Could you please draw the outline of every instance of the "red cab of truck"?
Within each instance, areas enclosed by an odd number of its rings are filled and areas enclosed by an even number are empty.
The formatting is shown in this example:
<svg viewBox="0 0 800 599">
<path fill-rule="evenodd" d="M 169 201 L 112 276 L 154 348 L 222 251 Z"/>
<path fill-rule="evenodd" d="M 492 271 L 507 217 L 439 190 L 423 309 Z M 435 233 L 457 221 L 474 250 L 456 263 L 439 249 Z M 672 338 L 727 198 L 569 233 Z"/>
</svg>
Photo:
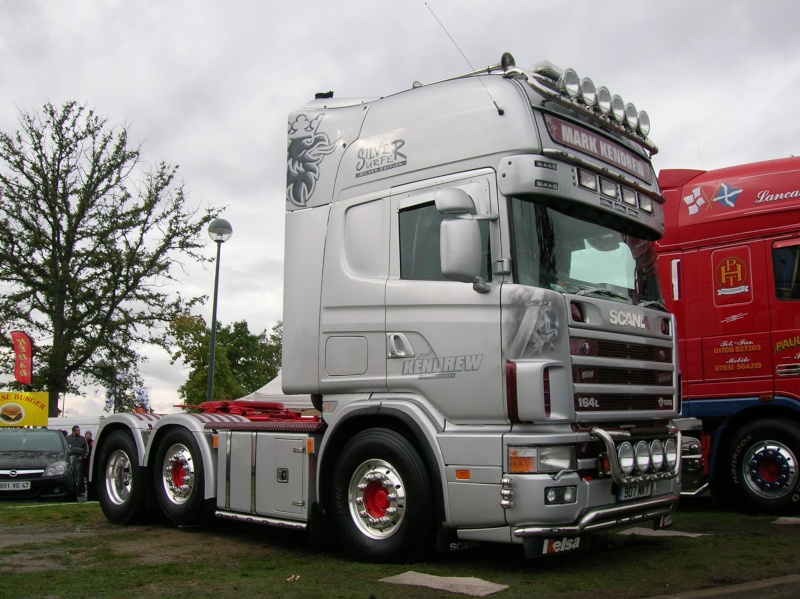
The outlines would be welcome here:
<svg viewBox="0 0 800 599">
<path fill-rule="evenodd" d="M 687 434 L 684 491 L 701 492 L 709 486 L 721 497 L 732 497 L 752 509 L 775 512 L 796 511 L 800 505 L 800 310 L 800 158 L 793 157 L 709 171 L 689 170 L 662 170 L 658 180 L 665 198 L 666 234 L 657 244 L 659 277 L 667 308 L 676 315 L 683 382 L 683 417 L 696 418 L 695 433 Z"/>
</svg>

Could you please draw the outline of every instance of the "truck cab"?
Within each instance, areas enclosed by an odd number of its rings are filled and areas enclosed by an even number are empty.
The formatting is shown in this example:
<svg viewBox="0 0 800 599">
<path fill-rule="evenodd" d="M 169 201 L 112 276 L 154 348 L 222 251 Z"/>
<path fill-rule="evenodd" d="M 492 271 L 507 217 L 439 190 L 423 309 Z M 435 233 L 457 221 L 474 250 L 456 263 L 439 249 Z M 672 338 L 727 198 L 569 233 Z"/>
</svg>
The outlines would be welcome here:
<svg viewBox="0 0 800 599">
<path fill-rule="evenodd" d="M 720 497 L 732 498 L 751 509 L 782 512 L 798 507 L 800 478 L 797 461 L 800 454 L 800 266 L 800 158 L 788 158 L 709 171 L 663 170 L 658 176 L 666 201 L 667 232 L 657 243 L 658 269 L 668 308 L 675 313 L 678 325 L 684 400 L 682 417 L 698 431 L 683 440 L 695 448 L 685 453 L 685 491 L 696 493 L 711 485 Z"/>
<path fill-rule="evenodd" d="M 649 156 L 657 150 L 647 137 L 649 118 L 616 96 L 612 113 L 610 92 L 546 62 L 524 71 L 506 56 L 496 68 L 376 99 L 317 98 L 289 117 L 284 295 L 283 391 L 316 395 L 328 429 L 322 441 L 317 496 L 352 547 L 365 535 L 375 553 L 388 532 L 404 526 L 399 510 L 390 516 L 375 504 L 364 511 L 335 498 L 350 496 L 362 505 L 370 499 L 352 490 L 370 483 L 341 465 L 351 453 L 367 458 L 359 435 L 367 434 L 373 448 L 382 444 L 369 431 L 381 428 L 400 435 L 419 456 L 428 477 L 438 526 L 455 531 L 458 539 L 524 543 L 529 554 L 541 552 L 553 527 L 572 537 L 634 519 L 666 521 L 676 500 L 678 436 L 668 422 L 680 411 L 673 320 L 662 304 L 652 244 L 663 232 L 663 202 Z"/>
</svg>

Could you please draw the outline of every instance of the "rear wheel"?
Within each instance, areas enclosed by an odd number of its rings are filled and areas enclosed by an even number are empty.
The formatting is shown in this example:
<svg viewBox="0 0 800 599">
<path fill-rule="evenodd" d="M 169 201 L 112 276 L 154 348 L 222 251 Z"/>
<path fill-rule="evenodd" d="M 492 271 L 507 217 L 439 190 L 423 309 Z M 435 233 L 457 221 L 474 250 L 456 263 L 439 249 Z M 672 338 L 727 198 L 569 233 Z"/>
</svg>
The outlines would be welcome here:
<svg viewBox="0 0 800 599">
<path fill-rule="evenodd" d="M 200 523 L 209 516 L 214 507 L 215 499 L 205 500 L 204 495 L 205 486 L 202 456 L 198 445 L 192 434 L 184 428 L 175 428 L 168 432 L 160 444 L 156 457 L 154 472 L 155 494 L 162 512 L 176 524 L 183 525 Z"/>
<path fill-rule="evenodd" d="M 387 429 L 371 429 L 358 434 L 346 444 L 337 464 L 334 475 L 334 520 L 340 540 L 347 551 L 360 560 L 384 562 L 407 561 L 415 559 L 430 546 L 433 532 L 432 493 L 425 466 L 413 446 L 402 435 Z"/>
<path fill-rule="evenodd" d="M 97 470 L 98 480 L 96 485 L 98 502 L 106 518 L 114 524 L 126 525 L 137 522 L 144 513 L 144 481 L 138 458 L 138 450 L 131 436 L 126 431 L 112 431 L 99 449 Z"/>
<path fill-rule="evenodd" d="M 767 419 L 754 422 L 742 428 L 734 437 L 728 453 L 727 464 L 729 468 L 731 489 L 739 504 L 751 510 L 780 514 L 800 508 L 800 472 L 797 467 L 800 456 L 800 428 L 795 423 L 774 419 Z"/>
</svg>

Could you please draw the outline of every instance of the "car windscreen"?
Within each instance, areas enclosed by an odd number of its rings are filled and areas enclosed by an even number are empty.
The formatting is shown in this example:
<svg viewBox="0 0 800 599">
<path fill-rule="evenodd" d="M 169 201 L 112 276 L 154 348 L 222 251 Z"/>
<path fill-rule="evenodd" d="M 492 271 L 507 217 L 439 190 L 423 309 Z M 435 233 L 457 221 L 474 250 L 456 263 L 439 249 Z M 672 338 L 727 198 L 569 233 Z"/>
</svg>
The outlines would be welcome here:
<svg viewBox="0 0 800 599">
<path fill-rule="evenodd" d="M 61 437 L 62 433 L 55 431 L 51 431 L 43 432 L 39 431 L 11 430 L 2 430 L 0 433 L 0 451 L 32 451 L 55 452 L 63 451 L 64 446 Z"/>
</svg>

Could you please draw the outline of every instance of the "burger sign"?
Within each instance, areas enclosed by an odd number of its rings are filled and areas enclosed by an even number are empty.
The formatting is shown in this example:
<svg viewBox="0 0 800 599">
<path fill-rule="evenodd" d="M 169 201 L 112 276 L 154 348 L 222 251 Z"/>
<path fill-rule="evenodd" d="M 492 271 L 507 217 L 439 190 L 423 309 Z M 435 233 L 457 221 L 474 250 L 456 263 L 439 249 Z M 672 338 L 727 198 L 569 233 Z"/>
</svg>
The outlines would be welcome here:
<svg viewBox="0 0 800 599">
<path fill-rule="evenodd" d="M 48 419 L 48 392 L 0 392 L 0 427 L 19 426 L 46 426 Z"/>
<path fill-rule="evenodd" d="M 23 407 L 16 403 L 4 403 L 0 408 L 0 420 L 7 424 L 18 424 L 24 417 L 25 413 Z"/>
</svg>

